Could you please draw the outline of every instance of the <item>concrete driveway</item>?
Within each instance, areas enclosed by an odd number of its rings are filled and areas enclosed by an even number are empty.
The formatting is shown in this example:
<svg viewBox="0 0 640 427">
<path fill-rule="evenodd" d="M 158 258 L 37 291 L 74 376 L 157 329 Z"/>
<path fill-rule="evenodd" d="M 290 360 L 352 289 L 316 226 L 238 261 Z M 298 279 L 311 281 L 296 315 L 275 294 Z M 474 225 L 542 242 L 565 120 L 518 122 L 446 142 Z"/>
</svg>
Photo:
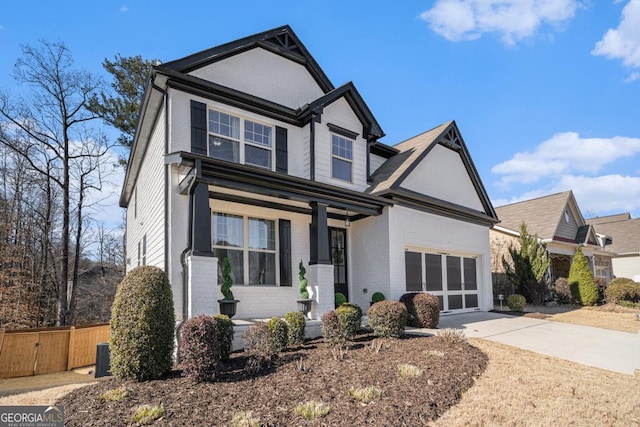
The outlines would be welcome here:
<svg viewBox="0 0 640 427">
<path fill-rule="evenodd" d="M 586 365 L 632 375 L 636 370 L 640 370 L 640 334 L 636 334 L 525 317 L 513 316 L 488 312 L 475 312 L 440 317 L 439 329 L 450 328 L 462 329 L 467 337 L 481 338 Z M 438 330 L 414 328 L 406 332 L 436 334 Z"/>
</svg>

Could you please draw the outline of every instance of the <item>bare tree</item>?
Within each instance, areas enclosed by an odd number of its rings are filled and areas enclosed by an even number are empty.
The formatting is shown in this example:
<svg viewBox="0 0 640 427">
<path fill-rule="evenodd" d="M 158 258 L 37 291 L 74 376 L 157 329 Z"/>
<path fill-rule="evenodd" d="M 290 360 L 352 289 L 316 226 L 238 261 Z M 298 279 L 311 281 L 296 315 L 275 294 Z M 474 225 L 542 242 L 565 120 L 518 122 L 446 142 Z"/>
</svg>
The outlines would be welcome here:
<svg viewBox="0 0 640 427">
<path fill-rule="evenodd" d="M 28 99 L 24 100 L 11 97 L 7 93 L 0 94 L 0 118 L 7 123 L 0 137 L 0 143 L 11 150 L 26 162 L 27 166 L 44 180 L 48 197 L 58 196 L 62 199 L 59 210 L 61 214 L 59 252 L 55 247 L 55 242 L 48 241 L 47 257 L 57 261 L 59 268 L 56 275 L 58 303 L 58 325 L 72 324 L 81 245 L 83 205 L 87 192 L 100 188 L 102 180 L 100 165 L 109 148 L 106 143 L 106 138 L 88 125 L 98 117 L 87 109 L 90 99 L 103 88 L 101 81 L 87 72 L 75 69 L 70 52 L 64 44 L 41 41 L 37 47 L 23 46 L 22 56 L 15 64 L 15 78 L 18 83 L 27 85 L 30 90 Z M 47 224 L 52 211 L 45 208 L 44 218 Z M 74 211 L 76 229 L 74 238 L 72 228 Z M 52 209 L 51 199 L 47 199 L 47 207 Z M 48 236 L 50 229 L 43 235 Z"/>
</svg>

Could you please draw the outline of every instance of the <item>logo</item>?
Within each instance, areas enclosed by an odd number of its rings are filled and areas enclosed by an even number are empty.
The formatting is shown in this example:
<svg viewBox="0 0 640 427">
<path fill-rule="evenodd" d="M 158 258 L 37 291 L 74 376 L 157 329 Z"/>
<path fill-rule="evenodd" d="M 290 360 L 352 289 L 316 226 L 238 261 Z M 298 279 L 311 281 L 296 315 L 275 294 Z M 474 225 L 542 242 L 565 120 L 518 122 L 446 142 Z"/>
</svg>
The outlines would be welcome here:
<svg viewBox="0 0 640 427">
<path fill-rule="evenodd" d="M 64 427 L 64 408 L 57 406 L 0 406 L 0 427 Z"/>
</svg>

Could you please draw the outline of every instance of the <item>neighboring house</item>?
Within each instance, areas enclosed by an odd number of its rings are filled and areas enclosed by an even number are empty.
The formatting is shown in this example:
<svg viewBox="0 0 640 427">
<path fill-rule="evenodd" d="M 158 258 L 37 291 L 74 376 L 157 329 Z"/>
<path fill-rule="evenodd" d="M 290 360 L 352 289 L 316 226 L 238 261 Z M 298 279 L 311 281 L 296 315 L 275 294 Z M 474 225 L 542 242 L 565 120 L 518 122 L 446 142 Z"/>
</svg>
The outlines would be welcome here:
<svg viewBox="0 0 640 427">
<path fill-rule="evenodd" d="M 615 277 L 625 277 L 640 282 L 640 218 L 636 218 L 632 219 L 629 213 L 587 219 L 587 223 L 596 227 L 598 231 L 606 234 L 612 236 L 614 242 L 608 247 L 617 254 L 612 260 L 613 264 L 613 273 Z"/>
<path fill-rule="evenodd" d="M 577 247 L 581 247 L 595 276 L 607 283 L 612 279 L 612 262 L 611 237 L 596 231 L 594 227 L 585 221 L 577 204 L 572 190 L 560 193 L 494 208 L 501 222 L 491 230 L 492 262 L 492 272 L 499 274 L 504 272 L 501 260 L 503 255 L 507 255 L 508 245 L 517 241 L 521 224 L 525 222 L 529 235 L 537 234 L 541 242 L 545 243 L 551 263 L 550 270 L 550 277 L 552 284 L 559 277 L 568 277 L 571 262 Z"/>
<path fill-rule="evenodd" d="M 372 293 L 379 290 L 389 299 L 397 299 L 407 291 L 427 290 L 439 296 L 444 312 L 492 309 L 489 228 L 498 220 L 455 122 L 449 122 L 391 148 L 378 140 L 385 134 L 352 82 L 335 88 L 290 27 L 284 26 L 152 67 L 119 204 L 127 209 L 127 270 L 146 264 L 164 268 L 171 280 L 176 316 L 180 320 L 202 313 L 212 314 L 218 311 L 220 264 L 228 256 L 233 264 L 234 294 L 239 301 L 236 319 L 265 318 L 296 310 L 298 262 L 303 261 L 315 304 L 311 315 L 315 318 L 334 307 L 334 292 L 342 292 L 353 302 L 367 309 Z"/>
</svg>

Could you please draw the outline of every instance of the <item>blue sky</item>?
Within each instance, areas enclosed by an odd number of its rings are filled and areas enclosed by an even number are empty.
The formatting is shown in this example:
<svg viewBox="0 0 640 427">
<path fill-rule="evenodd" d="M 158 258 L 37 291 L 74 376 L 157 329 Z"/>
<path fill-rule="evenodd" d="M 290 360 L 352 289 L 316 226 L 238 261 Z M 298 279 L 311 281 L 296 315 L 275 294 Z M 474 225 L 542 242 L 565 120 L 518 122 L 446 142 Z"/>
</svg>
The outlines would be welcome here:
<svg viewBox="0 0 640 427">
<path fill-rule="evenodd" d="M 138 55 L 167 61 L 284 24 L 290 25 L 336 86 L 352 80 L 387 134 L 383 142 L 392 145 L 455 118 L 494 206 L 572 189 L 585 217 L 624 212 L 640 217 L 640 0 L 450 0 L 391 2 L 386 1 L 260 2 L 187 2 L 99 1 L 32 2 L 26 1 L 4 3 L 0 15 L 0 89 L 16 91 L 11 71 L 23 44 L 36 44 L 39 39 L 66 42 L 79 66 L 108 78 L 100 65 L 104 58 Z M 113 218 L 115 208 L 102 210 L 103 216 Z M 110 189 L 117 196 L 117 185 Z"/>
</svg>

